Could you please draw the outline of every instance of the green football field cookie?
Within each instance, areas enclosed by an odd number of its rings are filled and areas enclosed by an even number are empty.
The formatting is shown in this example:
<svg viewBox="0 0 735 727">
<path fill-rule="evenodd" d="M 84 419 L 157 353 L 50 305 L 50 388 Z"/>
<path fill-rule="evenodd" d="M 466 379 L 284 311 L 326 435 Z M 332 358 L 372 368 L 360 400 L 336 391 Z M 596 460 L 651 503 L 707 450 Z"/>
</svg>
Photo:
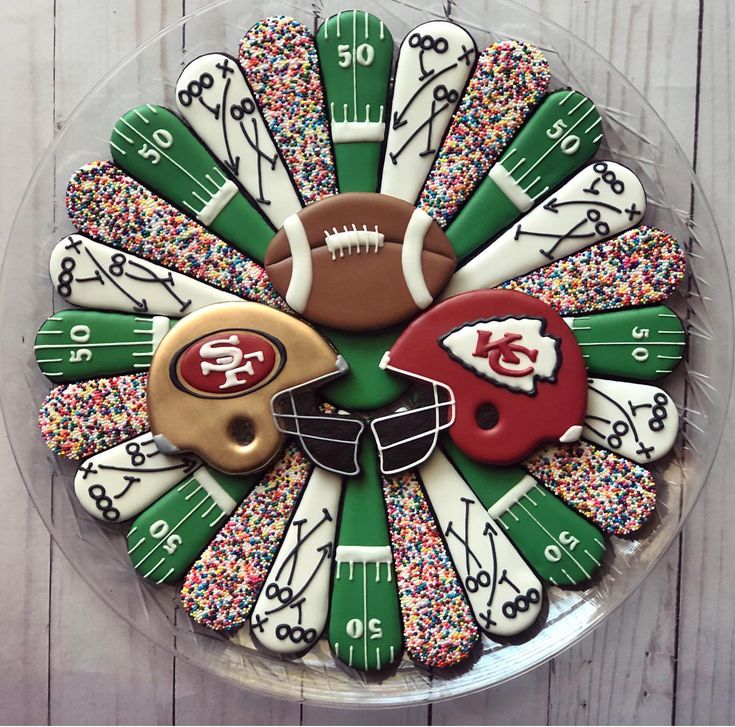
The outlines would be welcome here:
<svg viewBox="0 0 735 727">
<path fill-rule="evenodd" d="M 685 349 L 686 336 L 681 320 L 666 305 L 653 307 L 606 312 L 587 316 L 564 319 L 572 329 L 581 347 L 585 363 L 590 372 L 597 375 L 614 376 L 643 380 L 655 380 L 672 372 L 682 359 Z"/>
<path fill-rule="evenodd" d="M 42 372 L 54 382 L 75 381 L 97 377 L 139 372 L 148 369 L 153 353 L 162 338 L 175 322 L 164 316 L 138 316 L 116 313 L 69 309 L 57 312 L 46 320 L 37 333 L 34 348 L 37 362 Z"/>
<path fill-rule="evenodd" d="M 465 257 L 496 235 L 533 206 L 535 202 L 569 176 L 591 158 L 598 148 L 603 135 L 600 116 L 594 104 L 584 95 L 575 91 L 565 90 L 550 94 L 538 108 L 447 229 L 447 235 L 451 241 L 459 259 Z"/>
<path fill-rule="evenodd" d="M 366 438 L 360 456 L 361 474 L 347 481 L 337 541 L 328 633 L 330 644 L 337 658 L 349 666 L 364 671 L 378 671 L 400 660 L 402 652 L 402 627 L 396 583 L 376 451 L 374 444 Z"/>
<path fill-rule="evenodd" d="M 496 467 L 480 464 L 465 456 L 449 438 L 444 437 L 445 449 L 489 514 L 502 525 L 507 535 L 540 577 L 556 585 L 574 585 L 589 581 L 601 565 L 605 547 L 603 536 L 598 530 L 538 484 L 536 480 L 519 467 Z"/>
<path fill-rule="evenodd" d="M 340 192 L 376 192 L 382 143 L 385 136 L 385 120 L 388 102 L 387 98 L 392 64 L 393 40 L 389 31 L 379 19 L 363 11 L 349 10 L 334 14 L 322 24 L 317 34 L 317 48 L 324 82 Z"/>
<path fill-rule="evenodd" d="M 262 261 L 267 246 L 274 234 L 274 230 L 256 207 L 226 174 L 184 123 L 175 115 L 163 107 L 147 104 L 132 109 L 118 119 L 113 129 L 110 142 L 113 159 L 118 166 L 224 239 L 258 261 Z"/>
<path fill-rule="evenodd" d="M 200 467 L 147 509 L 134 521 L 128 534 L 129 557 L 134 568 L 144 577 L 158 583 L 170 583 L 181 579 L 223 525 L 228 517 L 258 482 L 259 476 L 231 476 L 206 467 Z"/>
</svg>

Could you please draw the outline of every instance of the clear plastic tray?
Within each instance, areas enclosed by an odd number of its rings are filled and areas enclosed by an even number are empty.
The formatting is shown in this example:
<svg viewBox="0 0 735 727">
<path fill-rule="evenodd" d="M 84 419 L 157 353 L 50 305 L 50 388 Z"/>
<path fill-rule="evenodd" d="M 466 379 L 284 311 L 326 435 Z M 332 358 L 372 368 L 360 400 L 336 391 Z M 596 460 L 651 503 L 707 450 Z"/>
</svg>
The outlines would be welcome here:
<svg viewBox="0 0 735 727">
<path fill-rule="evenodd" d="M 691 166 L 660 118 L 635 88 L 589 47 L 557 25 L 506 0 L 461 3 L 411 3 L 392 0 L 365 0 L 360 7 L 384 19 L 398 40 L 418 23 L 444 15 L 443 5 L 451 5 L 451 17 L 471 30 L 480 46 L 508 36 L 533 42 L 545 50 L 553 71 L 552 87 L 572 86 L 593 98 L 603 116 L 605 139 L 599 155 L 628 164 L 642 177 L 650 202 L 645 220 L 674 234 L 689 253 L 689 277 L 671 302 L 690 327 L 689 361 L 663 383 L 679 404 L 684 424 L 676 450 L 655 472 L 660 484 L 656 516 L 637 539 L 612 538 L 601 576 L 588 589 L 549 589 L 549 610 L 545 625 L 529 639 L 509 644 L 485 642 L 481 656 L 468 666 L 444 675 L 425 671 L 404 660 L 397 672 L 379 680 L 359 679 L 337 666 L 323 641 L 303 659 L 283 660 L 195 629 L 191 621 L 176 609 L 176 588 L 148 585 L 130 569 L 122 527 L 104 526 L 85 515 L 71 493 L 75 464 L 54 457 L 45 447 L 36 427 L 36 411 L 49 386 L 35 365 L 32 343 L 36 329 L 56 304 L 48 277 L 48 256 L 55 241 L 73 230 L 64 212 L 63 196 L 69 175 L 87 160 L 109 157 L 108 134 L 119 113 L 146 101 L 174 107 L 174 84 L 183 64 L 199 54 L 220 50 L 234 53 L 242 33 L 256 21 L 271 14 L 290 14 L 309 25 L 355 2 L 253 2 L 249 0 L 227 0 L 208 6 L 164 30 L 133 53 L 101 81 L 73 113 L 38 167 L 19 209 L 4 262 L 0 288 L 0 319 L 2 330 L 0 401 L 15 459 L 30 495 L 54 539 L 81 575 L 116 613 L 155 643 L 210 672 L 263 694 L 315 703 L 368 706 L 410 705 L 454 697 L 496 685 L 534 668 L 572 645 L 605 619 L 637 587 L 672 542 L 704 484 L 721 437 L 732 377 L 732 304 L 724 255 L 712 215 Z"/>
</svg>

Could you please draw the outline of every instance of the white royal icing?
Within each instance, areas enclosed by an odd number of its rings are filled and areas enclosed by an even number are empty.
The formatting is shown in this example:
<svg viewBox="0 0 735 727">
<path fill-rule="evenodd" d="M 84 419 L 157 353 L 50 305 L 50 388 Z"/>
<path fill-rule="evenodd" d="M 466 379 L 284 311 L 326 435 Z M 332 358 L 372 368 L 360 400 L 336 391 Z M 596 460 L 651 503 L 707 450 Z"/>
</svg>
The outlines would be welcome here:
<svg viewBox="0 0 735 727">
<path fill-rule="evenodd" d="M 544 321 L 537 318 L 524 318 L 509 317 L 497 319 L 488 319 L 465 325 L 443 337 L 439 343 L 456 359 L 465 366 L 495 384 L 530 395 L 535 395 L 537 381 L 553 381 L 560 362 L 559 339 L 544 333 Z M 488 355 L 481 342 L 484 335 L 489 346 L 509 337 L 508 349 L 516 354 L 516 363 L 510 362 L 499 356 Z M 513 349 L 517 344 L 518 350 Z"/>
<path fill-rule="evenodd" d="M 81 307 L 136 313 L 154 314 L 179 318 L 212 303 L 242 300 L 236 296 L 123 251 L 104 245 L 77 233 L 63 238 L 53 249 L 48 266 L 54 288 L 68 302 Z"/>
<path fill-rule="evenodd" d="M 182 115 L 209 149 L 241 184 L 276 228 L 281 227 L 285 218 L 301 209 L 302 205 L 292 181 L 238 63 L 224 54 L 212 53 L 195 58 L 181 73 L 176 86 L 177 107 Z"/>
<path fill-rule="evenodd" d="M 508 170 L 500 164 L 496 164 L 491 169 L 488 176 L 492 179 L 509 200 L 513 203 L 519 211 L 525 212 L 533 206 L 534 198 L 527 194 L 522 187 L 521 184 L 514 179 Z"/>
<path fill-rule="evenodd" d="M 345 227 L 341 231 L 334 227 L 331 232 L 325 230 L 325 243 L 332 256 L 333 261 L 338 257 L 344 257 L 344 251 L 351 255 L 354 248 L 359 255 L 363 247 L 366 253 L 372 249 L 375 253 L 384 246 L 385 235 L 380 232 L 377 225 L 373 230 L 368 229 L 366 224 L 360 230 L 353 224 L 351 228 Z"/>
<path fill-rule="evenodd" d="M 494 287 L 513 278 L 535 270 L 574 253 L 597 242 L 614 236 L 638 224 L 646 209 L 646 197 L 641 183 L 633 172 L 619 164 L 609 161 L 598 161 L 587 166 L 555 193 L 547 198 L 455 273 L 441 297 L 446 298 L 465 291 Z"/>
<path fill-rule="evenodd" d="M 291 276 L 288 289 L 285 298 L 289 306 L 298 312 L 303 312 L 306 308 L 311 291 L 313 274 L 312 266 L 311 249 L 305 229 L 298 215 L 294 214 L 287 218 L 283 224 L 283 229 L 286 234 L 291 252 L 292 264 Z"/>
<path fill-rule="evenodd" d="M 432 304 L 433 298 L 426 285 L 422 267 L 422 256 L 425 238 L 432 223 L 432 218 L 423 210 L 415 209 L 412 214 L 407 225 L 401 250 L 401 258 L 403 275 L 411 296 L 418 308 L 423 309 Z"/>
<path fill-rule="evenodd" d="M 200 466 L 200 460 L 192 454 L 172 456 L 161 454 L 154 443 L 150 431 L 90 457 L 81 463 L 75 477 L 74 487 L 77 498 L 84 509 L 95 518 L 109 522 L 125 521 L 137 515 Z"/>
<path fill-rule="evenodd" d="M 430 21 L 419 26 L 409 33 L 401 45 L 396 68 L 391 116 L 388 120 L 388 132 L 380 191 L 413 203 L 417 200 L 476 61 L 476 47 L 472 38 L 462 27 L 448 21 Z M 427 48 L 422 51 L 422 41 Z"/>
<path fill-rule="evenodd" d="M 225 207 L 238 192 L 237 186 L 230 180 L 226 180 L 218 190 L 205 205 L 196 215 L 197 219 L 205 226 L 210 225 L 222 211 Z"/>
<path fill-rule="evenodd" d="M 163 337 L 170 331 L 170 322 L 169 317 L 157 315 L 152 318 L 151 325 L 151 355 L 154 353 Z"/>
<path fill-rule="evenodd" d="M 376 142 L 382 142 L 385 136 L 385 123 L 382 121 L 377 122 L 363 121 L 332 121 L 331 126 L 333 143 Z"/>
<path fill-rule="evenodd" d="M 669 395 L 661 389 L 650 385 L 601 379 L 588 379 L 588 404 L 582 435 L 586 439 L 634 461 L 643 464 L 655 461 L 666 455 L 673 447 L 678 433 L 679 419 L 677 408 Z"/>
<path fill-rule="evenodd" d="M 499 499 L 488 509 L 488 513 L 493 520 L 498 520 L 512 507 L 528 493 L 537 486 L 536 480 L 530 475 L 526 475 L 504 495 Z"/>
<path fill-rule="evenodd" d="M 543 599 L 541 583 L 505 535 L 500 525 L 492 519 L 468 485 L 442 452 L 437 450 L 428 461 L 419 467 L 420 477 L 434 511 L 448 548 L 449 553 L 464 587 L 468 602 L 481 629 L 487 634 L 508 636 L 519 633 L 531 626 L 539 615 Z"/>
<path fill-rule="evenodd" d="M 342 477 L 317 467 L 312 472 L 286 533 L 285 538 L 254 608 L 251 618 L 251 631 L 262 645 L 274 652 L 284 654 L 301 652 L 310 647 L 323 631 L 328 614 L 331 564 L 333 556 L 337 517 L 342 486 Z"/>
</svg>

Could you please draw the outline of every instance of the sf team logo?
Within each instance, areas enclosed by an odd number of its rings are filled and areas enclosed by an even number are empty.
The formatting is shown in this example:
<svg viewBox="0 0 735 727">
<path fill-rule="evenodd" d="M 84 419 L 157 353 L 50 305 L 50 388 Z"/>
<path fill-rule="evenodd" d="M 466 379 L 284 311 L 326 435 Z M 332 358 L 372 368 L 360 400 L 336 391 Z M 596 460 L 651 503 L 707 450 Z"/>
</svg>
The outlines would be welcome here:
<svg viewBox="0 0 735 727">
<path fill-rule="evenodd" d="M 236 330 L 217 332 L 196 340 L 180 351 L 174 359 L 172 370 L 172 379 L 177 387 L 199 396 L 237 396 L 254 390 L 273 378 L 280 369 L 283 357 L 275 340 L 253 331 Z"/>
<path fill-rule="evenodd" d="M 439 343 L 454 359 L 467 368 L 495 384 L 531 396 L 535 395 L 538 381 L 554 382 L 561 362 L 560 341 L 557 337 L 545 332 L 546 322 L 540 318 L 525 318 L 507 317 L 495 319 L 491 318 L 462 326 L 441 338 Z"/>
<path fill-rule="evenodd" d="M 199 350 L 201 372 L 204 377 L 214 373 L 223 373 L 225 381 L 218 386 L 219 390 L 237 387 L 249 387 L 252 381 L 257 378 L 253 362 L 265 363 L 265 353 L 261 348 L 245 354 L 240 347 L 240 338 L 235 333 L 225 338 L 212 340 L 202 344 Z"/>
</svg>

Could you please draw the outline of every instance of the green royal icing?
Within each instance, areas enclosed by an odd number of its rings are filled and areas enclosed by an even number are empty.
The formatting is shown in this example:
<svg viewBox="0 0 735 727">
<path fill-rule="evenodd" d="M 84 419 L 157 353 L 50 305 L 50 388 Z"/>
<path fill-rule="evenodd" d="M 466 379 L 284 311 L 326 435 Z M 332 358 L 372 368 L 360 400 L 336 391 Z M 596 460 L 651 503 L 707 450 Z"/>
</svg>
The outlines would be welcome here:
<svg viewBox="0 0 735 727">
<path fill-rule="evenodd" d="M 172 583 L 182 578 L 221 528 L 242 499 L 246 497 L 258 482 L 260 475 L 246 476 L 231 476 L 206 467 L 200 467 L 187 478 L 179 483 L 147 509 L 134 521 L 128 534 L 128 554 L 131 562 L 140 575 L 157 583 Z"/>
<path fill-rule="evenodd" d="M 373 442 L 366 437 L 360 453 L 361 474 L 347 481 L 337 541 L 328 632 L 330 644 L 337 658 L 349 666 L 364 671 L 377 671 L 400 660 L 402 652 L 402 626 L 386 516 L 376 450 Z"/>
<path fill-rule="evenodd" d="M 582 94 L 575 91 L 564 90 L 550 94 L 538 108 L 447 229 L 447 234 L 459 258 L 465 258 L 501 231 L 508 227 L 537 200 L 555 187 L 591 158 L 598 148 L 603 135 L 600 116 L 593 103 Z"/>
<path fill-rule="evenodd" d="M 444 445 L 448 455 L 454 462 L 471 488 L 492 517 L 500 522 L 508 536 L 539 576 L 545 580 L 559 586 L 580 584 L 590 580 L 601 564 L 605 548 L 603 536 L 596 528 L 539 485 L 520 467 L 495 467 L 478 463 L 464 455 L 449 438 L 445 436 Z"/>
<path fill-rule="evenodd" d="M 334 146 L 340 192 L 374 192 L 377 188 L 382 143 L 385 132 L 385 118 L 387 114 L 388 93 L 393 53 L 393 40 L 390 32 L 379 19 L 362 11 L 350 10 L 337 13 L 326 20 L 318 30 L 316 43 L 322 72 Z"/>
<path fill-rule="evenodd" d="M 379 366 L 382 357 L 391 347 L 405 326 L 400 326 L 377 332 L 365 334 L 358 334 L 321 328 L 320 331 L 346 360 L 350 367 L 349 373 L 321 389 L 326 399 L 336 406 L 350 410 L 367 410 L 384 406 L 397 399 L 409 387 L 406 379 L 391 374 Z"/>
<path fill-rule="evenodd" d="M 154 351 L 161 339 L 176 322 L 163 316 L 152 317 L 86 310 L 68 309 L 57 313 L 47 319 L 37 333 L 34 347 L 36 360 L 42 372 L 54 382 L 70 381 L 144 371 L 148 369 Z"/>
<path fill-rule="evenodd" d="M 245 196 L 183 122 L 166 108 L 147 104 L 134 108 L 118 119 L 111 135 L 111 151 L 115 163 L 126 172 L 171 202 L 219 236 L 261 263 L 267 246 L 274 234 L 273 229 L 253 203 Z"/>
<path fill-rule="evenodd" d="M 587 369 L 593 374 L 607 376 L 618 376 L 640 380 L 655 380 L 672 372 L 684 355 L 686 337 L 682 323 L 676 315 L 666 306 L 623 310 L 565 319 L 572 329 L 580 345 Z"/>
</svg>

